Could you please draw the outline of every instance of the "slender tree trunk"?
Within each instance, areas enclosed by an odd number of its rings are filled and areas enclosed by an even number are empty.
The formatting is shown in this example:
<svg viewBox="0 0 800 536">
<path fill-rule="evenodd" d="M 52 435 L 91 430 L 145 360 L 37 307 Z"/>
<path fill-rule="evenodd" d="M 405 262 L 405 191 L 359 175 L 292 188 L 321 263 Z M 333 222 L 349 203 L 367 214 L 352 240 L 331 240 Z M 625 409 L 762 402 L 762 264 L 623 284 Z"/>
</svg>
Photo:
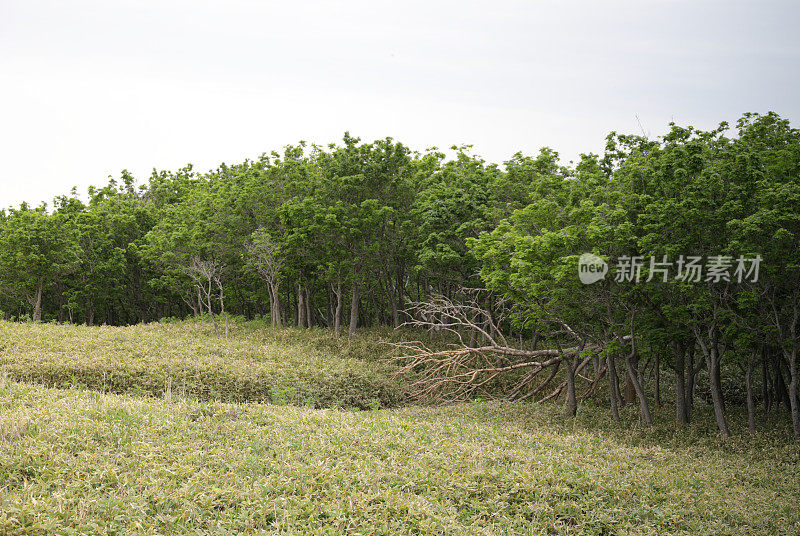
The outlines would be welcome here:
<svg viewBox="0 0 800 536">
<path fill-rule="evenodd" d="M 277 321 L 275 313 L 275 295 L 272 286 L 268 285 L 269 305 L 271 325 L 273 329 L 277 328 Z"/>
<path fill-rule="evenodd" d="M 227 313 L 225 309 L 224 300 L 224 292 L 223 287 L 220 281 L 217 281 L 218 289 L 218 294 L 220 302 L 221 315 L 223 316 L 225 324 L 225 337 L 228 338 L 230 329 L 229 328 L 229 321 Z"/>
<path fill-rule="evenodd" d="M 352 339 L 355 333 L 358 322 L 359 304 L 360 299 L 359 292 L 359 283 L 354 280 L 352 287 L 351 301 L 350 316 L 350 320 L 348 332 L 348 338 Z"/>
<path fill-rule="evenodd" d="M 220 336 L 218 326 L 214 315 L 213 312 L 209 306 L 208 312 L 212 321 L 212 322 L 215 332 L 217 339 Z"/>
<path fill-rule="evenodd" d="M 609 374 L 609 390 L 611 410 L 613 419 L 618 422 L 620 421 L 619 408 L 619 393 L 618 376 L 616 368 L 615 359 L 613 355 L 609 354 L 607 358 Z"/>
<path fill-rule="evenodd" d="M 682 425 L 689 423 L 689 416 L 688 407 L 686 399 L 685 374 L 686 370 L 685 355 L 685 348 L 677 344 L 673 346 L 675 357 L 675 385 L 676 407 L 676 421 Z"/>
<path fill-rule="evenodd" d="M 717 356 L 716 359 L 716 366 L 714 371 L 715 377 L 715 383 L 718 387 L 720 397 L 720 401 L 723 411 L 726 410 L 724 394 L 722 390 L 721 365 L 721 360 L 722 356 L 718 348 L 717 344 L 717 350 L 713 353 Z"/>
<path fill-rule="evenodd" d="M 654 374 L 655 378 L 654 396 L 654 400 L 656 407 L 660 408 L 662 405 L 660 387 L 660 359 L 658 354 L 656 354 L 654 362 Z"/>
<path fill-rule="evenodd" d="M 648 402 L 639 378 L 635 355 L 630 354 L 625 357 L 627 372 L 627 376 L 639 400 L 641 417 L 644 424 L 649 427 L 653 425 L 653 423 L 649 408 Z"/>
<path fill-rule="evenodd" d="M 286 324 L 287 326 L 291 324 L 291 316 L 292 302 L 290 294 L 291 285 L 287 284 L 285 287 L 285 299 L 281 299 L 280 306 L 280 310 L 281 322 Z"/>
<path fill-rule="evenodd" d="M 271 314 L 273 318 L 273 326 L 276 328 L 281 328 L 283 323 L 282 320 L 282 308 L 280 296 L 280 291 L 278 281 L 271 283 L 272 294 L 273 298 L 272 303 L 272 308 L 273 310 Z"/>
<path fill-rule="evenodd" d="M 361 313 L 363 317 L 363 321 L 360 325 L 365 326 L 372 327 L 380 323 L 381 319 L 380 319 L 382 307 L 378 302 L 379 293 L 373 291 L 370 293 L 372 297 L 372 311 L 364 310 L 367 308 L 361 308 Z"/>
<path fill-rule="evenodd" d="M 798 381 L 795 370 L 789 386 L 790 404 L 791 415 L 795 440 L 800 441 L 800 409 L 798 406 Z M 794 367 L 796 369 L 796 363 Z"/>
<path fill-rule="evenodd" d="M 593 383 L 594 384 L 598 383 L 602 374 L 604 373 L 602 369 L 602 363 L 601 359 L 599 355 L 596 354 L 592 356 L 592 364 L 593 374 L 594 378 Z M 524 349 L 521 342 L 520 349 Z M 522 339 L 522 336 L 519 337 Z"/>
<path fill-rule="evenodd" d="M 772 411 L 778 411 L 780 405 L 782 400 L 780 389 L 781 382 L 780 377 L 780 365 L 779 360 L 775 354 L 771 354 L 771 363 L 772 373 L 771 384 L 773 401 L 772 406 Z"/>
<path fill-rule="evenodd" d="M 762 348 L 761 357 L 762 394 L 762 400 L 764 411 L 767 412 L 770 410 L 772 398 L 769 386 L 769 377 L 768 368 L 767 349 L 765 344 Z"/>
<path fill-rule="evenodd" d="M 311 294 L 307 285 L 304 288 L 305 299 L 306 317 L 307 328 L 311 328 L 314 324 L 312 312 Z"/>
<path fill-rule="evenodd" d="M 793 340 L 791 349 L 784 350 L 789 364 L 790 382 L 788 388 L 791 416 L 795 440 L 800 441 L 800 409 L 798 406 L 798 377 L 797 362 L 798 342 L 794 335 L 794 329 L 792 329 Z"/>
<path fill-rule="evenodd" d="M 635 403 L 636 399 L 636 390 L 630 375 L 626 373 L 625 378 L 624 395 L 623 404 Z M 628 358 L 625 358 L 626 365 L 628 362 Z"/>
<path fill-rule="evenodd" d="M 694 344 L 689 346 L 687 353 L 688 360 L 687 373 L 687 390 L 686 394 L 687 398 L 686 402 L 687 410 L 687 414 L 690 418 L 694 405 L 694 398 L 697 375 L 700 371 L 704 360 L 700 359 L 697 366 L 695 366 L 695 349 Z"/>
<path fill-rule="evenodd" d="M 33 322 L 42 321 L 42 304 L 43 284 L 44 278 L 40 277 L 39 282 L 38 280 L 37 288 L 34 300 L 33 317 Z"/>
<path fill-rule="evenodd" d="M 336 297 L 336 305 L 334 315 L 334 331 L 335 337 L 339 338 L 341 331 L 341 316 L 343 305 L 342 286 L 341 277 L 338 277 L 334 293 Z"/>
<path fill-rule="evenodd" d="M 770 388 L 769 360 L 767 358 L 767 349 L 765 345 L 761 350 L 761 397 L 765 412 L 769 411 L 772 407 L 772 392 Z"/>
<path fill-rule="evenodd" d="M 213 325 L 215 333 L 218 339 L 220 335 L 218 327 L 213 311 L 210 289 L 207 293 L 205 288 L 204 293 L 206 294 L 207 304 L 207 309 Z"/>
<path fill-rule="evenodd" d="M 704 350 L 705 359 L 708 368 L 713 407 L 716 421 L 719 429 L 724 439 L 730 438 L 730 432 L 725 417 L 725 413 L 720 381 L 720 374 L 719 369 L 720 363 L 720 359 L 718 355 L 718 349 L 714 348 L 713 342 L 712 347 Z"/>
<path fill-rule="evenodd" d="M 774 366 L 776 387 L 775 388 L 776 401 L 775 410 L 781 402 L 786 408 L 790 410 L 791 404 L 788 393 L 787 385 L 783 375 L 782 359 L 780 354 L 776 353 L 773 360 Z"/>
<path fill-rule="evenodd" d="M 575 364 L 572 357 L 563 360 L 566 368 L 566 381 L 567 391 L 565 412 L 567 416 L 574 417 L 577 411 L 577 405 L 575 389 Z"/>
<path fill-rule="evenodd" d="M 397 304 L 396 293 L 394 287 L 390 281 L 387 285 L 388 294 L 392 319 L 393 328 L 397 329 L 400 325 L 399 313 Z"/>
<path fill-rule="evenodd" d="M 334 307 L 335 297 L 333 290 L 334 287 L 332 283 L 329 283 L 326 288 L 327 294 L 326 306 L 325 321 L 328 328 L 333 328 L 334 311 Z"/>
<path fill-rule="evenodd" d="M 297 326 L 302 328 L 307 327 L 306 320 L 306 308 L 304 300 L 304 294 L 303 289 L 301 284 L 298 284 L 298 290 L 297 294 L 298 298 L 297 309 Z"/>
<path fill-rule="evenodd" d="M 748 419 L 748 428 L 751 433 L 756 433 L 755 412 L 755 405 L 753 396 L 752 379 L 754 355 L 748 355 L 748 360 L 745 378 L 746 390 L 746 396 Z"/>
</svg>

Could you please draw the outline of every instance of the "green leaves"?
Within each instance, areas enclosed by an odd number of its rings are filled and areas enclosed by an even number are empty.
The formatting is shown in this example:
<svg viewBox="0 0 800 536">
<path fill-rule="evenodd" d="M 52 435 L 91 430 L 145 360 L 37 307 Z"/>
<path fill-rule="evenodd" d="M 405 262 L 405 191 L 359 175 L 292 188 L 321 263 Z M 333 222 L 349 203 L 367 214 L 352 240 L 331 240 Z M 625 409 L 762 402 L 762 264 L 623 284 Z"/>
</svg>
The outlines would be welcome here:
<svg viewBox="0 0 800 536">
<path fill-rule="evenodd" d="M 64 224 L 68 221 L 59 214 L 48 214 L 44 207 L 31 209 L 24 205 L 19 209 L 10 211 L 9 216 L 0 222 L 0 294 L 27 301 L 33 309 L 33 320 L 41 320 L 42 294 L 46 286 L 56 283 L 78 266 L 79 254 L 77 239 L 74 229 Z"/>
</svg>

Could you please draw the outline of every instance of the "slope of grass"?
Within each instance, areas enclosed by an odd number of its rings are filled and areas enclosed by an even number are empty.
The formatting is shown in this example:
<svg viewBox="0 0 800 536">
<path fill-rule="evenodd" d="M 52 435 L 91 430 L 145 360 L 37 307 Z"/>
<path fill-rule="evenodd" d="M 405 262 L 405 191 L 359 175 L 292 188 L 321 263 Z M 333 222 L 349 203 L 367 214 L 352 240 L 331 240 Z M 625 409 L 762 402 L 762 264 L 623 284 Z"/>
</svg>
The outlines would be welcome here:
<svg viewBox="0 0 800 536">
<path fill-rule="evenodd" d="M 393 370 L 383 362 L 356 358 L 347 355 L 376 354 L 380 344 L 377 336 L 365 337 L 351 349 L 345 341 L 334 341 L 330 335 L 321 331 L 284 330 L 277 332 L 244 323 L 234 324 L 230 338 L 216 339 L 210 324 L 200 321 L 149 324 L 126 327 L 95 327 L 49 324 L 0 322 L 0 371 L 6 371 L 12 378 L 56 387 L 83 386 L 104 392 L 121 393 L 139 393 L 161 396 L 166 392 L 197 399 L 236 402 L 261 401 L 330 407 L 354 407 L 362 409 L 397 406 L 404 398 L 402 386 L 393 378 Z"/>
<path fill-rule="evenodd" d="M 798 445 L 771 437 L 738 437 L 723 445 L 709 436 L 673 435 L 667 430 L 614 432 L 602 415 L 594 420 L 563 421 L 554 407 L 493 402 L 464 404 L 441 408 L 407 408 L 362 412 L 255 404 L 230 404 L 194 400 L 110 395 L 92 391 L 52 389 L 0 380 L 0 534 L 481 534 L 688 534 L 792 535 L 800 533 L 800 479 Z"/>
</svg>

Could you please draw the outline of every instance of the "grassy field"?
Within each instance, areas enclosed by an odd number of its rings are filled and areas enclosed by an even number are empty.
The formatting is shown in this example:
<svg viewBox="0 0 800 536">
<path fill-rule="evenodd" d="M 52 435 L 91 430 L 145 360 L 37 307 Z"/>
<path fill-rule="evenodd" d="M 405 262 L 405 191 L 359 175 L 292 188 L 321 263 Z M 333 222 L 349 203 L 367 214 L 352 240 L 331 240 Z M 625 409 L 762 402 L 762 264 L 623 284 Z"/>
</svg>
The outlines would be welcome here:
<svg viewBox="0 0 800 536">
<path fill-rule="evenodd" d="M 321 330 L 285 330 L 275 333 L 256 324 L 235 323 L 230 338 L 216 339 L 211 324 L 200 321 L 146 324 L 121 328 L 8 322 L 0 321 L 0 370 L 5 370 L 12 378 L 57 387 L 86 387 L 104 392 L 161 395 L 168 391 L 182 397 L 233 402 L 254 402 L 290 403 L 318 407 L 354 407 L 362 409 L 397 406 L 404 400 L 404 392 L 389 366 L 371 357 L 387 351 L 376 334 L 348 346 L 346 339 L 337 341 Z"/>
<path fill-rule="evenodd" d="M 800 533 L 800 449 L 787 438 L 785 426 L 772 434 L 738 435 L 724 444 L 716 438 L 710 414 L 701 406 L 696 422 L 686 430 L 675 431 L 669 407 L 656 411 L 657 427 L 648 431 L 635 424 L 634 408 L 627 406 L 624 427 L 611 422 L 604 408 L 582 407 L 577 419 L 564 419 L 558 406 L 479 401 L 438 408 L 410 406 L 363 410 L 223 401 L 241 396 L 188 396 L 169 389 L 154 398 L 125 388 L 123 395 L 85 388 L 91 381 L 66 389 L 15 381 L 25 365 L 56 368 L 62 358 L 78 371 L 72 351 L 88 360 L 81 369 L 136 370 L 136 360 L 121 357 L 133 347 L 161 372 L 188 370 L 244 377 L 257 368 L 278 367 L 274 377 L 294 385 L 311 385 L 321 362 L 394 385 L 389 370 L 366 358 L 375 340 L 366 339 L 349 346 L 312 334 L 287 337 L 240 326 L 231 341 L 216 342 L 201 324 L 89 329 L 46 325 L 5 325 L 0 373 L 0 534 L 566 534 L 589 535 L 640 534 L 794 535 Z M 270 348 L 276 355 L 259 360 L 253 348 Z M 219 388 L 237 383 L 215 379 Z M 95 342 L 81 341 L 91 332 Z M 94 343 L 98 357 L 89 358 Z M 300 369 L 293 374 L 280 367 Z M 225 348 L 222 357 L 213 348 Z"/>
</svg>

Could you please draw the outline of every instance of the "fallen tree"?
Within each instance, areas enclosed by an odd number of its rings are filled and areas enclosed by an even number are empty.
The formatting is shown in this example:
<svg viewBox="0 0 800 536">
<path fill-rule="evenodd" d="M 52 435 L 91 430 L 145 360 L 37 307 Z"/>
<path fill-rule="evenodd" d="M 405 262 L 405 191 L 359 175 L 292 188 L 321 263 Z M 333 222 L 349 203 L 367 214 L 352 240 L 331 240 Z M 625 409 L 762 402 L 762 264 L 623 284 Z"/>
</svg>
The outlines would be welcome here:
<svg viewBox="0 0 800 536">
<path fill-rule="evenodd" d="M 432 340 L 439 333 L 439 345 L 419 341 L 392 343 L 402 354 L 395 359 L 402 364 L 401 373 L 411 378 L 412 395 L 429 403 L 447 403 L 466 400 L 480 396 L 494 397 L 502 396 L 510 400 L 533 400 L 540 402 L 557 399 L 565 393 L 566 412 L 573 416 L 577 410 L 578 392 L 576 380 L 585 382 L 582 399 L 593 395 L 608 369 L 606 356 L 608 345 L 593 339 L 573 328 L 563 320 L 553 317 L 542 322 L 549 327 L 546 337 L 556 348 L 528 349 L 513 346 L 502 327 L 508 324 L 509 311 L 502 299 L 493 301 L 476 290 L 463 289 L 457 301 L 438 294 L 423 302 L 412 303 L 405 311 L 409 318 L 403 325 L 429 331 Z M 630 335 L 616 337 L 616 342 L 627 344 L 632 340 Z M 588 376 L 582 373 L 590 363 L 594 363 L 594 375 Z M 552 385 L 563 365 L 563 379 L 556 385 Z M 498 382 L 506 382 L 506 388 L 498 395 L 496 388 Z M 545 371 L 550 371 L 541 382 L 534 382 Z M 533 336 L 533 346 L 539 337 Z M 636 346 L 630 344 L 632 354 Z"/>
</svg>

